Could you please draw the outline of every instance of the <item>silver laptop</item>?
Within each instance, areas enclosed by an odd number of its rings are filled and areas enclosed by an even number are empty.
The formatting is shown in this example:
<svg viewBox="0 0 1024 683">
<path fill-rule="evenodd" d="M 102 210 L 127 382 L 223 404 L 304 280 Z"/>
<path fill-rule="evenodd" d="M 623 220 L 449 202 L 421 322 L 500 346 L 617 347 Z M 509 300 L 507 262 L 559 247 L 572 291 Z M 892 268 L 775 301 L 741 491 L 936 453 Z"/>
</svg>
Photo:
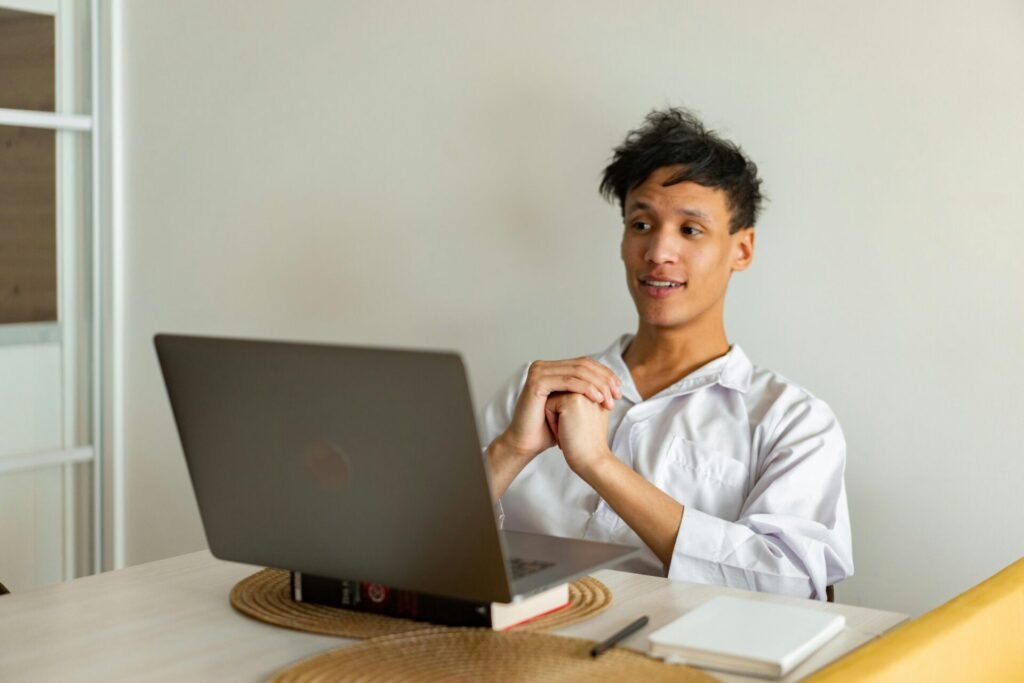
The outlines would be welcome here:
<svg viewBox="0 0 1024 683">
<path fill-rule="evenodd" d="M 297 571 L 312 575 L 380 583 L 396 588 L 467 600 L 508 602 L 635 556 L 638 548 L 498 530 L 463 362 L 456 353 L 397 350 L 158 334 L 155 343 L 209 546 L 214 555 L 223 559 Z"/>
</svg>

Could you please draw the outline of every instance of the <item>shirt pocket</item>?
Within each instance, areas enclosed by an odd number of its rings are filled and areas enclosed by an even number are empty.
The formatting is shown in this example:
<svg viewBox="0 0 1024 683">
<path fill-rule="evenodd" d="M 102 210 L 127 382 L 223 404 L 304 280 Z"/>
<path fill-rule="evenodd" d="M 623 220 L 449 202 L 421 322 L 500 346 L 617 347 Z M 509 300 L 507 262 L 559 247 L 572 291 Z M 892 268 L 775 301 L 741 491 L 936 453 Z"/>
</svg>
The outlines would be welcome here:
<svg viewBox="0 0 1024 683">
<path fill-rule="evenodd" d="M 742 462 L 716 452 L 700 444 L 675 436 L 667 449 L 663 458 L 656 469 L 653 483 L 683 506 L 692 507 L 708 514 L 731 521 L 737 520 L 748 489 L 749 470 Z"/>
</svg>

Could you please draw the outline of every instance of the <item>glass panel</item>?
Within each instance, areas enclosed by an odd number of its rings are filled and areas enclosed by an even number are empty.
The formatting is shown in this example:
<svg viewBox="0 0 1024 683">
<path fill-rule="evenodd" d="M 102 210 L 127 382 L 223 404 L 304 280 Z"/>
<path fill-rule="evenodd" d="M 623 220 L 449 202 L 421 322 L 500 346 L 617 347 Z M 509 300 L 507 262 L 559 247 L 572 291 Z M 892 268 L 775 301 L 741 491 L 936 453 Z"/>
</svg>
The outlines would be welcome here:
<svg viewBox="0 0 1024 683">
<path fill-rule="evenodd" d="M 56 174 L 55 131 L 20 127 L 0 126 L 0 323 L 55 321 L 57 316 L 56 232 Z"/>
<path fill-rule="evenodd" d="M 5 9 L 0 9 L 0 108 L 9 108 L 53 112 L 55 107 L 55 21 L 53 16 Z"/>
<path fill-rule="evenodd" d="M 62 349 L 59 343 L 0 346 L 0 456 L 15 455 L 61 449 L 62 443 Z M 0 555 L 4 551 L 0 545 Z"/>
<path fill-rule="evenodd" d="M 64 567 L 64 484 L 60 466 L 0 474 L 0 581 L 14 592 L 62 580 Z M 57 344 L 30 345 L 0 347 L 0 455 L 17 455 L 58 450 L 61 445 L 61 347 Z"/>
<path fill-rule="evenodd" d="M 36 470 L 13 473 L 0 476 L 0 549 L 0 581 L 13 593 L 61 581 L 63 577 L 63 481 L 61 467 L 50 467 Z"/>
</svg>

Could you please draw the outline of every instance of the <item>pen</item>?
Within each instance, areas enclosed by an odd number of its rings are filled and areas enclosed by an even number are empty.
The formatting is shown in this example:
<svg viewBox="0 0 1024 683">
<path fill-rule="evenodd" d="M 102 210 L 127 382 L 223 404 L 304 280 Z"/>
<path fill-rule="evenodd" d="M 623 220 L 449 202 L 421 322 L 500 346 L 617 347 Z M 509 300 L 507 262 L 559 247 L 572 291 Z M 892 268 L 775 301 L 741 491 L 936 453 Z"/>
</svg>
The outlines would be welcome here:
<svg viewBox="0 0 1024 683">
<path fill-rule="evenodd" d="M 611 648 L 624 639 L 646 626 L 649 620 L 647 616 L 642 616 L 622 629 L 596 645 L 591 649 L 591 656 L 596 657 Z"/>
</svg>

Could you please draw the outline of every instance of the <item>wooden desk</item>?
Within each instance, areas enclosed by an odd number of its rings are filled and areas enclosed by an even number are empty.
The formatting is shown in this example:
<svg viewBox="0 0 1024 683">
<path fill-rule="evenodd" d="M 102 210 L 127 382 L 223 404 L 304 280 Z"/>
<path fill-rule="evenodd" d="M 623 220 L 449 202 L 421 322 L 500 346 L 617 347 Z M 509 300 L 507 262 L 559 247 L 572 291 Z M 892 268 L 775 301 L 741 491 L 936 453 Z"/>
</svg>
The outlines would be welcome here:
<svg viewBox="0 0 1024 683">
<path fill-rule="evenodd" d="M 297 632 L 265 625 L 235 612 L 227 599 L 233 584 L 255 571 L 253 566 L 217 561 L 206 550 L 0 598 L 0 681 L 252 681 L 263 681 L 287 664 L 352 641 Z M 585 622 L 558 630 L 558 634 L 600 640 L 641 614 L 650 615 L 650 625 L 622 644 L 641 650 L 646 649 L 646 635 L 711 596 L 729 594 L 802 605 L 845 614 L 848 628 L 786 679 L 795 681 L 905 620 L 905 615 L 844 605 L 831 605 L 606 570 L 595 575 L 613 591 L 614 601 L 611 609 Z M 716 673 L 724 681 L 758 680 Z"/>
</svg>

